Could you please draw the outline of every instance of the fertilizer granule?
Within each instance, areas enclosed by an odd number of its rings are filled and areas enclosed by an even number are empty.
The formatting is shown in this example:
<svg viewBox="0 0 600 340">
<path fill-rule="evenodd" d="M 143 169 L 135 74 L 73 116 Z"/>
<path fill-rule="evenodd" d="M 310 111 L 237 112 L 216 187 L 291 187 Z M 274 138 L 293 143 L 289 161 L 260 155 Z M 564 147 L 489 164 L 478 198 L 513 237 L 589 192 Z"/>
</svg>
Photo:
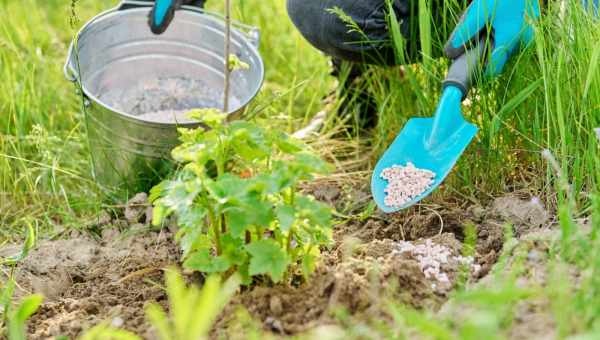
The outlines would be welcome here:
<svg viewBox="0 0 600 340">
<path fill-rule="evenodd" d="M 406 166 L 395 165 L 385 169 L 381 173 L 381 178 L 388 180 L 388 185 L 385 189 L 386 196 L 384 202 L 388 207 L 400 207 L 411 201 L 430 188 L 434 181 L 435 173 L 429 170 L 416 168 L 413 163 L 408 162 Z"/>
</svg>

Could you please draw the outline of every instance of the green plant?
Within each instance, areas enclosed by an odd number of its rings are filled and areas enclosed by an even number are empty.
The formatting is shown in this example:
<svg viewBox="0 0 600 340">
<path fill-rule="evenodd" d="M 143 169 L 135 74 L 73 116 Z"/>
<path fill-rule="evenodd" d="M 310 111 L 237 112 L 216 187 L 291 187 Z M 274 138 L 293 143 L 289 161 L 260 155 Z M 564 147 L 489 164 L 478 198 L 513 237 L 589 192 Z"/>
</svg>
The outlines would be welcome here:
<svg viewBox="0 0 600 340">
<path fill-rule="evenodd" d="M 13 307 L 12 301 L 14 292 L 15 283 L 11 276 L 0 290 L 0 303 L 2 315 L 2 319 L 0 325 L 0 336 L 3 334 L 5 325 L 8 329 L 8 340 L 26 340 L 25 325 L 28 318 L 37 311 L 43 300 L 43 295 L 35 294 L 23 298 L 16 307 Z"/>
<path fill-rule="evenodd" d="M 250 283 L 252 276 L 266 274 L 275 282 L 281 282 L 296 267 L 306 277 L 313 271 L 321 246 L 328 245 L 331 239 L 331 214 L 329 208 L 311 197 L 299 193 L 297 188 L 300 181 L 312 179 L 314 173 L 325 173 L 328 169 L 327 164 L 307 151 L 301 143 L 278 131 L 264 128 L 252 123 L 243 121 L 223 122 L 224 116 L 216 110 L 200 110 L 191 113 L 191 117 L 205 123 L 210 129 L 180 129 L 182 144 L 172 151 L 173 158 L 183 165 L 173 179 L 164 181 L 152 189 L 150 197 L 155 206 L 153 222 L 158 225 L 164 222 L 169 215 L 174 214 L 181 229 L 178 236 L 183 248 L 186 268 L 208 273 L 229 273 L 235 271 L 241 272 L 245 283 Z"/>
<path fill-rule="evenodd" d="M 213 324 L 219 314 L 237 290 L 240 284 L 240 277 L 236 275 L 231 276 L 223 285 L 219 276 L 208 276 L 202 289 L 193 286 L 187 287 L 183 279 L 175 269 L 168 269 L 166 273 L 166 280 L 170 309 L 170 318 L 158 304 L 150 304 L 146 309 L 147 318 L 153 326 L 161 340 L 190 340 L 205 339 Z"/>
</svg>

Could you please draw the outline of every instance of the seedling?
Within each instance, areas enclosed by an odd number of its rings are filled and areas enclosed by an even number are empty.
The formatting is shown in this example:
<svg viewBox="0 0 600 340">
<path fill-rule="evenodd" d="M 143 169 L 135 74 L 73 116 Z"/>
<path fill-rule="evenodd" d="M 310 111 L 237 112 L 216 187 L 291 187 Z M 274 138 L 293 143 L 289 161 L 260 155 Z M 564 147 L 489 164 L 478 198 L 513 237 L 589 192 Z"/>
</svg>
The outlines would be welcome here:
<svg viewBox="0 0 600 340">
<path fill-rule="evenodd" d="M 172 151 L 173 158 L 183 166 L 172 179 L 164 181 L 152 189 L 150 197 L 155 204 L 153 223 L 161 225 L 169 215 L 174 215 L 180 227 L 177 237 L 183 249 L 186 268 L 207 273 L 222 273 L 226 275 L 238 270 L 245 284 L 252 283 L 252 277 L 266 275 L 274 282 L 281 282 L 297 271 L 306 277 L 314 270 L 320 247 L 331 243 L 331 213 L 329 208 L 311 197 L 298 192 L 297 187 L 300 181 L 312 179 L 314 174 L 327 172 L 329 167 L 326 163 L 309 152 L 303 144 L 276 130 L 263 128 L 250 122 L 236 121 L 226 124 L 222 113 L 211 109 L 193 111 L 189 117 L 205 124 L 209 129 L 180 129 L 182 144 Z"/>
</svg>

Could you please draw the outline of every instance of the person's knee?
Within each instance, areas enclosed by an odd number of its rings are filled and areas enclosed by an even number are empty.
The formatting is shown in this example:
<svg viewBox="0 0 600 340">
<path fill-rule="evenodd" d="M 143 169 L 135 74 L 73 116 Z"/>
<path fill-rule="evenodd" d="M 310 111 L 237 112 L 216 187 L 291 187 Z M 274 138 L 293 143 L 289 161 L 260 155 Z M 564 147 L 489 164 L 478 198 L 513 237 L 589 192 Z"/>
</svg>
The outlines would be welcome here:
<svg viewBox="0 0 600 340">
<path fill-rule="evenodd" d="M 367 13 L 352 10 L 357 7 L 365 7 L 360 2 L 365 0 L 287 0 L 288 15 L 303 37 L 316 48 L 329 55 L 338 58 L 346 60 L 357 61 L 362 58 L 361 49 L 358 44 L 362 37 L 356 32 L 350 32 L 346 22 L 343 21 L 337 14 L 332 11 L 333 8 L 339 8 L 350 16 L 356 19 L 357 23 L 365 22 L 364 17 Z"/>
<path fill-rule="evenodd" d="M 387 25 L 387 8 L 381 0 L 287 0 L 287 6 L 289 17 L 300 32 L 313 46 L 332 57 L 355 62 L 382 63 L 386 64 L 393 63 L 393 54 L 389 42 L 389 31 Z M 354 21 L 355 26 L 361 33 L 348 27 L 349 23 L 342 19 L 339 14 L 332 11 L 333 8 L 338 8 L 346 16 Z M 396 9 L 402 27 L 408 19 L 404 8 Z M 403 3 L 409 0 L 394 0 Z"/>
<path fill-rule="evenodd" d="M 325 7 L 321 6 L 322 2 L 320 1 L 294 0 L 287 0 L 287 8 L 288 14 L 292 22 L 305 39 L 309 41 L 313 46 L 322 51 L 327 53 L 329 49 L 327 45 L 325 34 L 328 28 L 325 23 L 327 14 Z"/>
</svg>

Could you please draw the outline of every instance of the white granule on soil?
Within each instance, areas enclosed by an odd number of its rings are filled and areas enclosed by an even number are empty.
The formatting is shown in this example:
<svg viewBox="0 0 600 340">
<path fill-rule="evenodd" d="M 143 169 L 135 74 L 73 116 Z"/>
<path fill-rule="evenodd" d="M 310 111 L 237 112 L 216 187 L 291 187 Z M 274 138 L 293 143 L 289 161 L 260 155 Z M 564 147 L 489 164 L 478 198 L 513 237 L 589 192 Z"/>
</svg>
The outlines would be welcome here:
<svg viewBox="0 0 600 340">
<path fill-rule="evenodd" d="M 424 192 L 433 184 L 436 174 L 429 170 L 416 168 L 413 163 L 409 162 L 404 166 L 395 165 L 385 169 L 381 173 L 381 177 L 388 181 L 388 185 L 384 190 L 387 195 L 384 200 L 386 206 L 398 208 L 411 201 Z"/>
<path fill-rule="evenodd" d="M 443 271 L 442 266 L 447 265 L 454 266 L 458 265 L 468 267 L 472 273 L 476 273 L 481 269 L 480 265 L 474 263 L 473 257 L 453 256 L 450 249 L 443 245 L 436 244 L 428 238 L 424 243 L 415 245 L 411 242 L 405 241 L 399 241 L 397 249 L 392 253 L 402 254 L 407 253 L 418 261 L 421 270 L 427 279 L 433 281 L 431 287 L 435 289 L 439 288 L 448 289 L 452 286 L 447 273 Z"/>
</svg>

